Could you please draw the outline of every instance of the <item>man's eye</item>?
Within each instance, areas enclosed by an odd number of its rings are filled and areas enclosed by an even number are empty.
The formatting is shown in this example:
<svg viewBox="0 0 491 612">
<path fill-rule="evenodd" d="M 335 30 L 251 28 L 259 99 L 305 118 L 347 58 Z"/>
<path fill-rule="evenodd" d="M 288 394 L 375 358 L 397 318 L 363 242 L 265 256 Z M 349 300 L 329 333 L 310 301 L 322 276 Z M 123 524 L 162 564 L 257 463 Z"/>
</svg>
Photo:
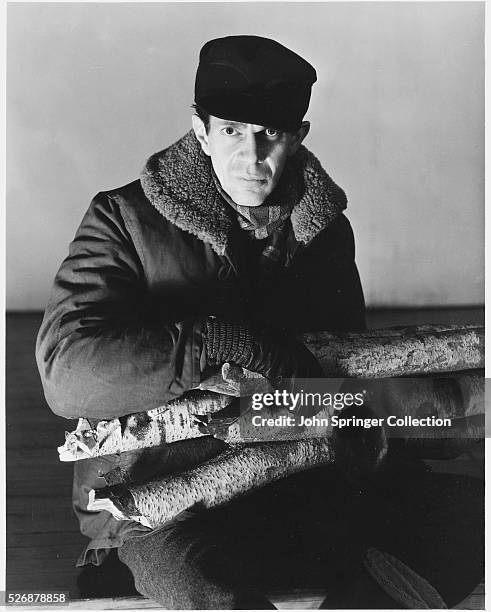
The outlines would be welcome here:
<svg viewBox="0 0 491 612">
<path fill-rule="evenodd" d="M 230 126 L 227 126 L 222 129 L 222 132 L 228 136 L 236 135 L 237 134 L 237 130 L 234 128 Z"/>
<path fill-rule="evenodd" d="M 273 128 L 267 128 L 265 131 L 267 136 L 272 137 L 278 136 L 279 132 L 279 131 Z"/>
</svg>

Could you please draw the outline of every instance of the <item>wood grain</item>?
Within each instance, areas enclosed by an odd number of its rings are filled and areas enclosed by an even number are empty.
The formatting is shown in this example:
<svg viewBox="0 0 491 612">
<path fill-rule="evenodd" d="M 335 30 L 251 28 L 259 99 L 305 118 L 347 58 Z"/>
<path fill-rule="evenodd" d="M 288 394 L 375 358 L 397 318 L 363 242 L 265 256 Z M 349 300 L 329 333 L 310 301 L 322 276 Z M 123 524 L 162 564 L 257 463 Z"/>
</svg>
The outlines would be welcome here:
<svg viewBox="0 0 491 612">
<path fill-rule="evenodd" d="M 484 326 L 472 326 L 427 325 L 425 326 L 405 326 L 354 333 L 342 333 L 336 334 L 325 332 L 304 334 L 302 339 L 321 364 L 325 374 L 332 377 L 348 377 L 377 378 L 446 372 L 470 369 L 484 368 Z"/>
</svg>

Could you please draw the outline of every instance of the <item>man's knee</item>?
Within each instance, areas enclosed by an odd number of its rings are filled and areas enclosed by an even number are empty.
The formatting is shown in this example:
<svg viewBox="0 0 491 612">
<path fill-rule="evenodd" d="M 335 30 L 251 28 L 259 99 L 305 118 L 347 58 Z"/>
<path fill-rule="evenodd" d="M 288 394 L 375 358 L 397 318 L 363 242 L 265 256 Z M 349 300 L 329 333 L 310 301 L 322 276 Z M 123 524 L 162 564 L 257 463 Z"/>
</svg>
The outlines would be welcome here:
<svg viewBox="0 0 491 612">
<path fill-rule="evenodd" d="M 164 530 L 144 537 L 129 539 L 118 551 L 119 557 L 130 569 L 134 577 L 136 589 L 143 595 L 155 600 L 166 608 L 185 609 L 232 609 L 236 607 L 236 598 L 232 589 L 222 581 L 224 576 L 222 571 L 225 561 L 209 538 L 178 526 L 170 530 Z"/>
</svg>

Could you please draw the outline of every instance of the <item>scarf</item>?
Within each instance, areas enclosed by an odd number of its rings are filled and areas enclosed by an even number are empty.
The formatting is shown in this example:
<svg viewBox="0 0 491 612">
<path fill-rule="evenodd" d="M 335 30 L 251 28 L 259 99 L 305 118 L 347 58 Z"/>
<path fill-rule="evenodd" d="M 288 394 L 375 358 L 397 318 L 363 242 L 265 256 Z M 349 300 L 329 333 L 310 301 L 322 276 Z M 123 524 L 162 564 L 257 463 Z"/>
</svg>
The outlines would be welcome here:
<svg viewBox="0 0 491 612">
<path fill-rule="evenodd" d="M 254 275 L 259 286 L 269 282 L 270 278 L 285 264 L 287 239 L 291 233 L 291 224 L 289 219 L 295 203 L 293 199 L 284 204 L 269 204 L 269 196 L 265 203 L 257 207 L 242 206 L 235 203 L 223 189 L 212 168 L 212 174 L 215 185 L 221 196 L 237 214 L 237 220 L 241 229 L 247 232 L 251 240 L 245 241 L 245 245 L 250 272 Z"/>
<path fill-rule="evenodd" d="M 259 240 L 264 239 L 272 235 L 283 226 L 285 220 L 289 218 L 295 204 L 295 198 L 285 198 L 286 203 L 282 203 L 276 192 L 281 192 L 280 183 L 262 205 L 255 207 L 243 206 L 236 204 L 224 190 L 221 185 L 213 169 L 212 174 L 215 185 L 222 198 L 236 211 L 238 223 L 242 229 L 250 233 L 250 235 Z M 281 181 L 283 189 L 286 181 L 282 180 L 285 173 L 284 172 Z M 276 197 L 272 196 L 276 193 Z"/>
</svg>

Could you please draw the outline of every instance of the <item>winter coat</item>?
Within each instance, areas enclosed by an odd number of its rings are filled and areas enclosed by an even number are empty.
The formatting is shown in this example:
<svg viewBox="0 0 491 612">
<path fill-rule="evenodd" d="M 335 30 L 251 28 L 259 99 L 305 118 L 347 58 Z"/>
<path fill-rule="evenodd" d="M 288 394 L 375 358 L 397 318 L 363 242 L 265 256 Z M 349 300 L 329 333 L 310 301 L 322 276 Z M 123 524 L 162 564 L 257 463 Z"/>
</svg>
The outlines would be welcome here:
<svg viewBox="0 0 491 612">
<path fill-rule="evenodd" d="M 224 200 L 215 186 L 209 158 L 203 153 L 192 131 L 178 142 L 149 159 L 140 180 L 96 196 L 85 215 L 56 278 L 38 338 L 36 356 L 47 402 L 55 414 L 68 418 L 109 419 L 158 407 L 199 384 L 201 377 L 200 358 L 203 350 L 202 319 L 208 315 L 253 321 L 261 325 L 286 328 L 293 332 L 324 330 L 358 330 L 364 327 L 364 300 L 354 257 L 354 239 L 350 224 L 342 212 L 346 205 L 345 194 L 322 169 L 318 160 L 303 146 L 288 162 L 272 197 L 281 202 L 294 200 L 285 266 L 265 284 L 258 280 L 251 257 L 249 234 L 240 229 L 234 210 Z M 81 461 L 75 465 L 74 504 L 84 533 L 93 539 L 81 561 L 101 562 L 103 555 L 96 550 L 119 546 L 127 535 L 147 529 L 132 521 L 117 521 L 107 512 L 87 512 L 87 491 L 107 484 L 101 475 L 127 459 L 121 455 Z"/>
</svg>

